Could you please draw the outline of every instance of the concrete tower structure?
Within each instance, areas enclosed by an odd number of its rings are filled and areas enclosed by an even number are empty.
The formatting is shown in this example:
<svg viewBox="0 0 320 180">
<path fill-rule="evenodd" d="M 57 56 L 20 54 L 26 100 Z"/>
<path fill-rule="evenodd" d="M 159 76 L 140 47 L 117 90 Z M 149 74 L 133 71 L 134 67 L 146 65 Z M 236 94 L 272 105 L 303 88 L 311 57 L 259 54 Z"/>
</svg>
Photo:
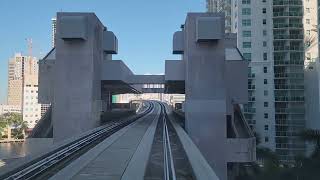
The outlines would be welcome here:
<svg viewBox="0 0 320 180">
<path fill-rule="evenodd" d="M 248 86 L 249 98 L 249 102 L 245 107 L 245 116 L 251 126 L 261 137 L 261 146 L 267 147 L 277 152 L 283 162 L 293 162 L 295 155 L 304 154 L 304 145 L 297 136 L 297 133 L 305 127 L 304 90 L 304 78 L 303 74 L 304 58 L 303 2 L 303 0 L 300 0 L 288 3 L 276 0 L 270 1 L 243 0 L 239 1 L 231 1 L 231 22 L 232 32 L 237 33 L 237 45 L 242 54 L 249 62 Z"/>
</svg>

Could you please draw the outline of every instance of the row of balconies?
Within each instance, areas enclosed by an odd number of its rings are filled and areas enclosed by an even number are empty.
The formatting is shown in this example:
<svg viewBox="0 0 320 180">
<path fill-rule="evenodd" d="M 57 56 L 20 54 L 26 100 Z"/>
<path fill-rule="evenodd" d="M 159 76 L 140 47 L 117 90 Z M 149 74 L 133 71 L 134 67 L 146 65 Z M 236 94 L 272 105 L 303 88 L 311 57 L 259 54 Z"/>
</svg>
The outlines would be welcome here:
<svg viewBox="0 0 320 180">
<path fill-rule="evenodd" d="M 255 85 L 248 85 L 248 90 L 255 90 Z"/>
<path fill-rule="evenodd" d="M 275 108 L 276 113 L 287 114 L 304 114 L 305 112 L 306 111 L 302 108 Z"/>
<path fill-rule="evenodd" d="M 303 40 L 304 38 L 304 36 L 303 35 L 299 35 L 293 34 L 291 35 L 277 34 L 278 35 L 274 34 L 274 39 L 278 40 L 281 39 L 285 39 L 283 40 L 288 39 L 294 39 Z"/>
<path fill-rule="evenodd" d="M 289 85 L 279 84 L 275 84 L 275 89 L 278 90 L 304 90 L 304 85 Z"/>
<path fill-rule="evenodd" d="M 244 113 L 256 113 L 256 108 L 249 107 L 245 107 L 244 109 Z"/>
<path fill-rule="evenodd" d="M 273 12 L 273 17 L 301 17 L 303 16 L 303 12 Z"/>
<path fill-rule="evenodd" d="M 297 65 L 301 66 L 299 65 L 304 65 L 304 61 L 298 60 L 294 61 L 292 60 L 288 61 L 282 60 L 276 60 L 276 57 L 274 60 L 274 65 L 276 66 L 281 65 L 279 66 L 284 65 Z"/>
<path fill-rule="evenodd" d="M 301 29 L 303 28 L 303 24 L 301 23 L 274 23 L 273 26 L 273 28 L 301 28 Z"/>
<path fill-rule="evenodd" d="M 279 131 L 276 131 L 276 136 L 285 136 L 283 137 L 290 136 L 298 136 L 299 134 L 299 132 L 291 132 L 281 131 L 283 132 Z"/>
<path fill-rule="evenodd" d="M 304 145 L 300 144 L 295 144 L 297 143 L 292 144 L 286 143 L 276 143 L 276 148 L 284 148 L 284 149 L 288 148 L 292 149 L 291 148 L 303 149 L 304 147 Z"/>
<path fill-rule="evenodd" d="M 274 76 L 276 78 L 289 78 L 300 79 L 304 79 L 304 74 L 302 73 L 275 73 Z"/>
<path fill-rule="evenodd" d="M 302 6 L 303 4 L 301 0 L 273 0 L 273 6 L 283 6 L 287 5 L 294 6 Z"/>
<path fill-rule="evenodd" d="M 255 74 L 253 73 L 248 73 L 248 78 L 255 78 Z"/>
<path fill-rule="evenodd" d="M 278 102 L 276 101 L 280 102 L 278 101 L 283 102 L 281 101 L 288 102 L 293 102 L 291 101 L 296 102 L 304 102 L 305 100 L 304 96 L 299 96 L 301 97 L 297 96 L 275 96 L 275 101 Z"/>
<path fill-rule="evenodd" d="M 283 125 L 294 126 L 304 126 L 305 124 L 305 120 L 295 120 L 281 119 L 277 119 L 276 117 L 276 125 L 280 125 L 285 126 Z"/>
<path fill-rule="evenodd" d="M 301 46 L 274 46 L 274 51 L 304 51 L 304 48 Z"/>
</svg>

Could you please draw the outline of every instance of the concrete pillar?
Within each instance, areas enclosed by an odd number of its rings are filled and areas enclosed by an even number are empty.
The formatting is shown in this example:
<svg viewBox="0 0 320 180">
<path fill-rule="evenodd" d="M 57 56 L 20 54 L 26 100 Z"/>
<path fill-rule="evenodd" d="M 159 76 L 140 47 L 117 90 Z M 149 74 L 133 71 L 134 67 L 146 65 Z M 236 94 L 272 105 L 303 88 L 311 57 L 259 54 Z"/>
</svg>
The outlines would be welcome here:
<svg viewBox="0 0 320 180">
<path fill-rule="evenodd" d="M 58 13 L 57 18 L 56 58 L 54 80 L 54 97 L 53 104 L 54 106 L 52 114 L 53 128 L 53 137 L 55 142 L 63 140 L 70 137 L 78 135 L 99 125 L 101 106 L 101 66 L 104 55 L 102 45 L 103 35 L 105 28 L 94 13 Z"/>
<path fill-rule="evenodd" d="M 226 151 L 226 117 L 227 111 L 226 92 L 226 77 L 225 73 L 226 69 L 224 35 L 224 14 L 218 14 L 200 13 L 189 13 L 184 28 L 184 56 L 186 77 L 185 80 L 185 88 L 186 98 L 185 103 L 186 125 L 186 129 L 188 133 L 218 175 L 221 180 L 227 180 Z"/>
</svg>

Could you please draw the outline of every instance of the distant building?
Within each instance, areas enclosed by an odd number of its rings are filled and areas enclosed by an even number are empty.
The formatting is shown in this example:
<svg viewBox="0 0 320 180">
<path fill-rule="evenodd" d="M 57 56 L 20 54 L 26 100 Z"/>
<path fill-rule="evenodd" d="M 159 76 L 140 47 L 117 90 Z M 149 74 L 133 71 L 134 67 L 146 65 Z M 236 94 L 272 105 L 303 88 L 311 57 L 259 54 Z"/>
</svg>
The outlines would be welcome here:
<svg viewBox="0 0 320 180">
<path fill-rule="evenodd" d="M 8 85 L 7 104 L 10 105 L 21 106 L 22 104 L 22 94 L 23 80 L 25 64 L 27 58 L 26 56 L 22 56 L 21 53 L 16 53 L 13 58 L 10 58 L 8 64 Z"/>
<path fill-rule="evenodd" d="M 38 104 L 38 76 L 37 74 L 35 75 L 31 75 L 26 77 L 24 88 L 23 99 L 23 121 L 27 122 L 28 126 L 28 128 L 32 129 L 40 119 L 41 117 L 41 104 Z"/>
<path fill-rule="evenodd" d="M 7 113 L 21 113 L 21 106 L 10 105 L 0 104 L 0 115 Z"/>
<path fill-rule="evenodd" d="M 56 27 L 57 21 L 55 17 L 51 19 L 52 27 L 52 47 L 55 47 L 55 43 L 56 31 Z"/>
<path fill-rule="evenodd" d="M 23 120 L 27 122 L 29 128 L 33 128 L 38 121 L 41 117 L 41 106 L 38 102 L 38 69 L 37 58 L 28 56 L 23 56 L 19 53 L 16 53 L 14 57 L 9 60 L 8 69 L 8 103 L 7 101 L 8 106 L 14 106 L 19 109 L 22 114 Z"/>
</svg>

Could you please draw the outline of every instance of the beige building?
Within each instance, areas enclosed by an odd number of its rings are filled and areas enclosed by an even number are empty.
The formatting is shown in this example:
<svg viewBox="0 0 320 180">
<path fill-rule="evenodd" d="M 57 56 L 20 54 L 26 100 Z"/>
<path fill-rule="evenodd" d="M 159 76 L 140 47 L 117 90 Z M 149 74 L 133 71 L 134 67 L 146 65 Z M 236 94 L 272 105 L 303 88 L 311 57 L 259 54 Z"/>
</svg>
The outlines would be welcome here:
<svg viewBox="0 0 320 180">
<path fill-rule="evenodd" d="M 21 108 L 22 102 L 22 95 L 23 79 L 24 71 L 25 61 L 27 58 L 26 56 L 22 56 L 21 53 L 16 53 L 13 58 L 10 58 L 8 65 L 8 89 L 7 104 L 9 105 L 13 105 L 20 106 Z"/>
<path fill-rule="evenodd" d="M 23 120 L 27 122 L 29 128 L 33 128 L 38 121 L 41 117 L 41 106 L 38 102 L 38 66 L 36 57 L 24 56 L 20 53 L 16 53 L 14 57 L 9 60 L 8 69 L 8 100 L 7 104 L 10 106 L 15 106 L 22 111 Z"/>
<path fill-rule="evenodd" d="M 317 28 L 318 16 L 317 14 L 318 10 L 317 1 L 315 0 L 304 0 L 304 16 L 303 20 L 304 24 L 304 28 L 305 48 L 306 46 L 305 55 L 305 63 L 306 67 L 310 62 L 315 62 L 315 61 L 318 57 L 318 35 Z"/>
</svg>

